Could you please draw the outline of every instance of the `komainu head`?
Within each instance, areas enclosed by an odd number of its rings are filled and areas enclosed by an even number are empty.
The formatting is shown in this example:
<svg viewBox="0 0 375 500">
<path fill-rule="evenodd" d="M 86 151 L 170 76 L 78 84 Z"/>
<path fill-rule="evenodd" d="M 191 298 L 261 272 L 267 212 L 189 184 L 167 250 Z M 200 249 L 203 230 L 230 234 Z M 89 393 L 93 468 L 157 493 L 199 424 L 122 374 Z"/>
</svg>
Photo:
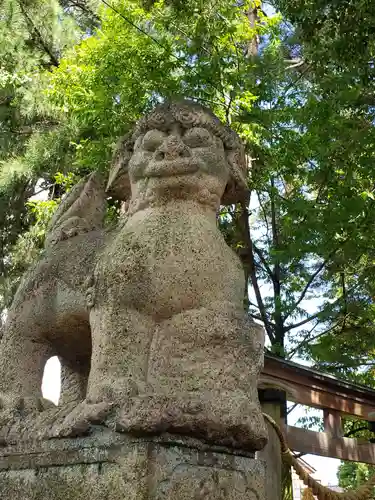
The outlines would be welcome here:
<svg viewBox="0 0 375 500">
<path fill-rule="evenodd" d="M 142 118 L 128 135 L 120 140 L 112 165 L 107 189 L 108 193 L 119 199 L 130 200 L 131 211 L 136 211 L 146 206 L 164 203 L 177 199 L 191 199 L 215 209 L 221 204 L 229 204 L 244 200 L 247 192 L 247 166 L 244 148 L 237 134 L 219 120 L 209 109 L 190 101 L 180 101 L 161 104 L 155 107 L 153 111 Z"/>
</svg>

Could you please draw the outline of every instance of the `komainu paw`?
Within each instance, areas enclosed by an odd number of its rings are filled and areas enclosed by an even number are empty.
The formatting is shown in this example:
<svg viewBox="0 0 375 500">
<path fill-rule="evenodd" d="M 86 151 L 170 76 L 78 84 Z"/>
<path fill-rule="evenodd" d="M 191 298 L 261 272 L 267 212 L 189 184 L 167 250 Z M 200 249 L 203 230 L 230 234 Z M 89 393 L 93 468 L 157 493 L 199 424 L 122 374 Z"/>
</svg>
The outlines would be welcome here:
<svg viewBox="0 0 375 500">
<path fill-rule="evenodd" d="M 64 417 L 56 422 L 52 428 L 50 437 L 62 438 L 63 437 L 75 437 L 89 434 L 92 425 L 96 425 L 103 424 L 105 421 L 107 416 L 113 408 L 113 404 L 109 402 L 103 402 L 92 404 L 83 401 Z"/>
</svg>

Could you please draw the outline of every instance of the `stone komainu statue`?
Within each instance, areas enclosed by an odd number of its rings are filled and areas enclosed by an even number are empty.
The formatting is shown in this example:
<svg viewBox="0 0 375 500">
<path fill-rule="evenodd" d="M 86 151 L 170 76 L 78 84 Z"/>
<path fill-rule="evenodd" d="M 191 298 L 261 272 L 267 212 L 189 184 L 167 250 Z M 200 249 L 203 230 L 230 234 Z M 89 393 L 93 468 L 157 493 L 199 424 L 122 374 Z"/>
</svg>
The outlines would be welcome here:
<svg viewBox="0 0 375 500">
<path fill-rule="evenodd" d="M 139 122 L 132 134 L 121 142 L 110 175 L 106 192 L 129 202 L 126 222 L 109 232 L 103 229 L 106 193 L 99 175 L 94 174 L 77 185 L 62 203 L 51 224 L 43 256 L 22 281 L 9 312 L 0 352 L 0 424 L 4 441 L 26 427 L 40 435 L 68 436 L 86 432 L 90 424 L 99 422 L 123 432 L 187 434 L 217 444 L 257 450 L 265 446 L 266 432 L 257 396 L 257 378 L 263 362 L 263 330 L 243 312 L 244 275 L 240 261 L 224 240 L 217 227 L 216 216 L 220 203 L 232 203 L 244 198 L 246 191 L 246 167 L 244 151 L 236 134 L 224 125 L 208 110 L 196 104 L 184 102 L 159 105 Z M 41 396 L 41 380 L 46 359 L 58 355 L 62 364 L 62 384 L 61 409 L 51 408 Z"/>
</svg>

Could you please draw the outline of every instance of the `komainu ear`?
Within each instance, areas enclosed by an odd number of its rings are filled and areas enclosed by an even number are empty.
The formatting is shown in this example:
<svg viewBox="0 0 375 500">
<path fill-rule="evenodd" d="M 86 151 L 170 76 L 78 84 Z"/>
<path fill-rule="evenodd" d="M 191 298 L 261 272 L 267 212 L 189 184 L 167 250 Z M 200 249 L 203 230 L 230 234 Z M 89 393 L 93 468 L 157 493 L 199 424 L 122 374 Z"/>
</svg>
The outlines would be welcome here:
<svg viewBox="0 0 375 500">
<path fill-rule="evenodd" d="M 87 177 L 78 182 L 62 201 L 53 217 L 47 230 L 46 245 L 53 244 L 63 239 L 74 236 L 82 232 L 86 232 L 102 228 L 106 209 L 106 196 L 104 188 L 104 180 L 102 176 L 99 172 L 93 172 Z"/>
<path fill-rule="evenodd" d="M 223 194 L 221 201 L 221 205 L 228 205 L 238 203 L 246 200 L 249 193 L 246 176 L 247 168 L 246 158 L 243 151 L 233 150 L 226 150 L 226 155 L 230 173 L 230 178 Z"/>
<path fill-rule="evenodd" d="M 108 195 L 118 200 L 125 201 L 130 199 L 131 193 L 130 180 L 128 174 L 128 164 L 133 152 L 133 145 L 130 134 L 129 134 L 120 139 L 116 147 L 112 163 L 109 174 L 109 177 L 106 189 Z"/>
</svg>

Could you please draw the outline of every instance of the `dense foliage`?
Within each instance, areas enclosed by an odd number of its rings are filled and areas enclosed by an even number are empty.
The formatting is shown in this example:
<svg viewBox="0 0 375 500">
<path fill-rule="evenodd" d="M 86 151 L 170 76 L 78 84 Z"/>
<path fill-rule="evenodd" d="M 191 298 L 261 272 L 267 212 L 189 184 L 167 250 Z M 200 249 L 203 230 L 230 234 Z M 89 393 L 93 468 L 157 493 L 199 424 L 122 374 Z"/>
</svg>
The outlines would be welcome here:
<svg viewBox="0 0 375 500">
<path fill-rule="evenodd" d="M 338 474 L 339 482 L 339 486 L 347 490 L 356 489 L 367 481 L 375 472 L 375 467 L 365 464 L 361 463 L 349 462 L 342 462 L 339 467 Z"/>
</svg>

